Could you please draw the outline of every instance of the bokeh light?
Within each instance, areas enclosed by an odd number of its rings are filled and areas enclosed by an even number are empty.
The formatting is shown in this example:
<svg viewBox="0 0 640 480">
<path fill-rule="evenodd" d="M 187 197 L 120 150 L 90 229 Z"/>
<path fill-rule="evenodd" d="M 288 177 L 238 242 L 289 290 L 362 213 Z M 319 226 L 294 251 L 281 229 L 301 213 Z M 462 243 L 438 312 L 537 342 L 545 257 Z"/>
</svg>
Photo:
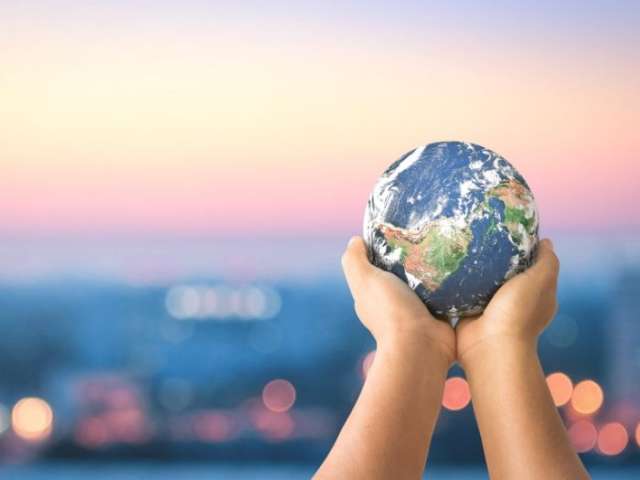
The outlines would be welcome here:
<svg viewBox="0 0 640 480">
<path fill-rule="evenodd" d="M 362 360 L 361 365 L 361 373 L 363 378 L 366 378 L 368 372 L 372 365 L 375 358 L 375 355 L 376 351 L 374 350 L 365 355 Z"/>
<path fill-rule="evenodd" d="M 103 419 L 98 417 L 89 417 L 80 421 L 75 431 L 74 436 L 76 442 L 81 445 L 87 448 L 99 448 L 110 441 L 108 428 Z"/>
<path fill-rule="evenodd" d="M 594 380 L 585 380 L 578 383 L 574 388 L 571 400 L 571 405 L 576 412 L 585 415 L 594 414 L 602 405 L 604 398 L 602 389 Z"/>
<path fill-rule="evenodd" d="M 442 405 L 449 410 L 455 411 L 463 409 L 469 404 L 471 397 L 469 386 L 466 380 L 460 377 L 452 377 L 447 379 L 445 383 L 442 401 Z"/>
<path fill-rule="evenodd" d="M 629 441 L 629 437 L 625 427 L 621 423 L 615 422 L 611 422 L 602 426 L 598 433 L 598 439 L 597 441 L 598 449 L 602 454 L 611 456 L 620 454 L 626 447 Z"/>
<path fill-rule="evenodd" d="M 282 379 L 275 379 L 266 384 L 262 393 L 262 399 L 265 406 L 270 410 L 279 413 L 286 412 L 294 405 L 296 398 L 296 391 L 294 386 L 289 381 Z"/>
<path fill-rule="evenodd" d="M 638 446 L 639 448 L 640 446 L 640 421 L 636 427 L 635 434 L 635 439 Z"/>
<path fill-rule="evenodd" d="M 171 288 L 167 294 L 165 302 L 168 313 L 176 319 L 186 319 L 194 316 L 200 311 L 200 296 L 198 292 L 195 288 L 186 286 L 177 286 L 172 288 Z"/>
<path fill-rule="evenodd" d="M 145 414 L 140 408 L 129 408 L 105 411 L 102 416 L 108 427 L 110 434 L 112 440 L 117 442 L 134 443 L 142 443 L 147 440 L 148 435 Z"/>
<path fill-rule="evenodd" d="M 200 285 L 180 285 L 172 287 L 167 293 L 165 300 L 165 307 L 170 316 L 179 320 L 188 320 L 192 319 L 203 320 L 211 319 L 224 320 L 266 320 L 275 317 L 280 311 L 282 302 L 279 293 L 271 287 L 252 285 L 239 288 L 235 288 L 222 284 L 212 286 Z"/>
<path fill-rule="evenodd" d="M 36 442 L 44 440 L 50 435 L 53 424 L 53 413 L 51 408 L 45 400 L 34 397 L 28 397 L 22 399 L 16 403 L 12 411 L 12 426 L 15 433 L 24 440 Z"/>
<path fill-rule="evenodd" d="M 256 420 L 256 428 L 263 433 L 266 439 L 278 441 L 287 439 L 293 434 L 295 427 L 295 423 L 291 415 L 285 412 L 279 413 L 268 411 L 264 411 L 257 415 Z"/>
<path fill-rule="evenodd" d="M 570 401 L 573 391 L 573 385 L 571 379 L 565 374 L 558 371 L 547 376 L 546 381 L 555 405 L 559 407 L 565 405 Z"/>
<path fill-rule="evenodd" d="M 193 425 L 194 432 L 201 440 L 215 443 L 224 441 L 229 439 L 232 431 L 232 422 L 230 418 L 223 413 L 217 412 L 208 412 L 197 416 Z"/>
<path fill-rule="evenodd" d="M 598 433 L 593 423 L 587 420 L 580 420 L 569 427 L 568 431 L 569 437 L 575 451 L 579 453 L 584 453 L 590 451 L 596 444 Z"/>
</svg>

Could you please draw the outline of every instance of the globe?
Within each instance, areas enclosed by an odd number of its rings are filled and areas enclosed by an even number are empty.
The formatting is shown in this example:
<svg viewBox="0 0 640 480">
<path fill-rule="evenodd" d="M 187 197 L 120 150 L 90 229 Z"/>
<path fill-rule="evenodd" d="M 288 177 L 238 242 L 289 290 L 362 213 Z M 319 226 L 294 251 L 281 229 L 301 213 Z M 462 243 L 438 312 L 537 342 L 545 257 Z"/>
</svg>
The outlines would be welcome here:
<svg viewBox="0 0 640 480">
<path fill-rule="evenodd" d="M 503 157 L 488 149 L 476 144 L 452 141 L 428 144 L 409 151 L 388 167 L 376 183 L 367 203 L 364 219 L 364 235 L 370 261 L 375 265 L 393 273 L 406 282 L 422 300 L 434 316 L 456 323 L 459 318 L 480 314 L 503 282 L 530 266 L 538 240 L 538 214 L 533 194 L 522 175 Z"/>
</svg>

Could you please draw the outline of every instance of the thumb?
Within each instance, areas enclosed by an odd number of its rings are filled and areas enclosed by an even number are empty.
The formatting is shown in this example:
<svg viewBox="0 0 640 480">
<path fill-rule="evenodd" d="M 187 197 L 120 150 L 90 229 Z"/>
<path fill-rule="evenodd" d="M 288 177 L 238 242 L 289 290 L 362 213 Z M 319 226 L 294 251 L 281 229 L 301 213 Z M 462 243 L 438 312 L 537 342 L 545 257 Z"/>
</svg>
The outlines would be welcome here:
<svg viewBox="0 0 640 480">
<path fill-rule="evenodd" d="M 343 269 L 350 290 L 355 300 L 358 293 L 366 284 L 370 275 L 375 267 L 369 262 L 367 255 L 367 248 L 362 238 L 358 236 L 351 238 L 343 255 L 341 261 Z"/>
<path fill-rule="evenodd" d="M 559 260 L 553 249 L 553 244 L 550 239 L 544 239 L 538 243 L 536 260 L 532 266 L 528 271 L 534 275 L 546 279 L 552 278 L 551 279 L 556 280 L 559 272 Z"/>
</svg>

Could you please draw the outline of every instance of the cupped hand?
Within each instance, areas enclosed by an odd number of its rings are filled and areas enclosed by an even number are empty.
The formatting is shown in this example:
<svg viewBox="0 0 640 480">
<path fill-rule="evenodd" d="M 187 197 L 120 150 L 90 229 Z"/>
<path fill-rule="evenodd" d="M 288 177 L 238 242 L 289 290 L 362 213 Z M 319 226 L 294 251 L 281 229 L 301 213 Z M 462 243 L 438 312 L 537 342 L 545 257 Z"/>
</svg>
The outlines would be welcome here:
<svg viewBox="0 0 640 480">
<path fill-rule="evenodd" d="M 424 348 L 436 349 L 450 363 L 455 359 L 456 347 L 455 335 L 451 326 L 446 322 L 438 320 L 433 317 L 417 295 L 403 281 L 393 274 L 376 267 L 369 262 L 365 243 L 361 237 L 352 237 L 342 257 L 343 268 L 348 285 L 354 300 L 355 311 L 363 325 L 372 333 L 378 345 L 400 339 L 410 339 L 414 342 L 424 342 Z"/>
<path fill-rule="evenodd" d="M 536 260 L 530 268 L 512 278 L 500 287 L 480 317 L 461 320 L 456 328 L 456 344 L 457 358 L 463 366 L 481 345 L 493 347 L 504 344 L 518 343 L 534 345 L 539 335 L 550 322 L 557 309 L 556 289 L 559 270 L 559 262 L 550 240 L 546 239 L 539 242 Z"/>
</svg>

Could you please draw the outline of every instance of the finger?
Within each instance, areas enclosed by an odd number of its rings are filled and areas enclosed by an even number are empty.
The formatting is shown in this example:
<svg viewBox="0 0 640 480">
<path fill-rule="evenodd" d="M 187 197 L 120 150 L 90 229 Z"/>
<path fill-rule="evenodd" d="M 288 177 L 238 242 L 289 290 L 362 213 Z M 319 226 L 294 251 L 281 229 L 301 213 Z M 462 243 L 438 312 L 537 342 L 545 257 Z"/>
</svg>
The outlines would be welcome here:
<svg viewBox="0 0 640 480">
<path fill-rule="evenodd" d="M 538 244 L 536 260 L 533 265 L 529 270 L 531 274 L 537 275 L 543 277 L 547 277 L 557 278 L 559 271 L 559 261 L 557 256 L 554 251 L 553 244 L 550 239 L 543 239 Z"/>
<path fill-rule="evenodd" d="M 352 294 L 356 298 L 357 294 L 363 287 L 374 268 L 370 263 L 367 256 L 367 249 L 362 237 L 356 237 L 351 238 L 342 257 L 342 265 L 346 279 Z"/>
</svg>

